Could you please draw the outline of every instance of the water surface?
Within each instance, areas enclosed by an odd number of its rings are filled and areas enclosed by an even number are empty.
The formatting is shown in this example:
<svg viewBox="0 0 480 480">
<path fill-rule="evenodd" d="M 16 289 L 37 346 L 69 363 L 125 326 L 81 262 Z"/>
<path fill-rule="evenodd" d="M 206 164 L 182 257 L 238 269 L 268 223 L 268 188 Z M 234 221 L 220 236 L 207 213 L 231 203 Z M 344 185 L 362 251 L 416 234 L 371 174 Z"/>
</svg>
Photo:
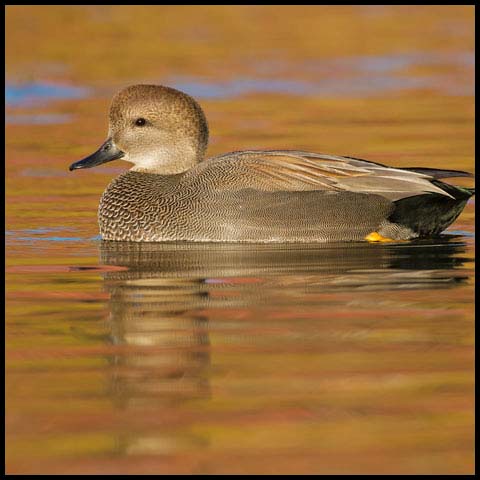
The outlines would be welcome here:
<svg viewBox="0 0 480 480">
<path fill-rule="evenodd" d="M 224 473 L 273 474 L 461 474 L 473 472 L 474 418 L 474 198 L 442 238 L 414 242 L 280 245 L 194 244 L 187 243 L 139 244 L 104 242 L 99 238 L 96 215 L 99 198 L 109 181 L 128 167 L 121 161 L 85 171 L 68 172 L 68 165 L 94 151 L 107 135 L 106 113 L 112 93 L 126 84 L 138 82 L 166 83 L 183 89 L 199 98 L 212 130 L 208 155 L 242 149 L 299 149 L 354 156 L 398 167 L 418 166 L 474 171 L 473 45 L 473 8 L 465 7 L 328 6 L 283 7 L 255 6 L 191 7 L 21 6 L 7 8 L 6 173 L 6 460 L 8 473 L 29 474 L 220 474 Z M 451 180 L 469 186 L 470 179 Z"/>
</svg>

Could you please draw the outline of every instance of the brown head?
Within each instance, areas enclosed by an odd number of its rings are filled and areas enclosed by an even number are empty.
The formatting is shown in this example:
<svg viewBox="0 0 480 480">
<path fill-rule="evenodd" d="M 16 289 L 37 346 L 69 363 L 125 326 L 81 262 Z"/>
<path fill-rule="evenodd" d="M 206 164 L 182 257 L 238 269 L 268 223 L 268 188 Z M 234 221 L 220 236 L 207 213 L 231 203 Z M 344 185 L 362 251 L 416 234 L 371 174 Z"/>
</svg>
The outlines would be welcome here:
<svg viewBox="0 0 480 480">
<path fill-rule="evenodd" d="M 202 109 L 194 99 L 184 93 L 169 87 L 152 85 L 134 85 L 126 88 L 115 95 L 110 106 L 108 139 L 93 155 L 71 165 L 70 170 L 90 167 L 116 159 L 121 158 L 134 164 L 132 170 L 163 174 L 172 174 L 186 171 L 204 158 L 208 142 L 208 125 Z"/>
</svg>

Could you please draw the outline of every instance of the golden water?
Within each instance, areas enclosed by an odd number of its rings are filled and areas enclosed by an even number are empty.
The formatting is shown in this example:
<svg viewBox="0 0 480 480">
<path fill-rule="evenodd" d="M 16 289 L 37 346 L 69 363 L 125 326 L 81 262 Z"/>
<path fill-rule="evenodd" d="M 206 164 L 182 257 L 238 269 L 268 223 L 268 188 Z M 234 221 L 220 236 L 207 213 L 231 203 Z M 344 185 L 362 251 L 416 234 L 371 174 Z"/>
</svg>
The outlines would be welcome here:
<svg viewBox="0 0 480 480">
<path fill-rule="evenodd" d="M 246 148 L 287 148 L 351 155 L 394 166 L 423 166 L 474 171 L 473 47 L 473 7 L 313 7 L 205 7 L 7 6 L 6 247 L 6 457 L 8 473 L 375 473 L 473 473 L 474 319 L 473 309 L 474 198 L 442 239 L 399 244 L 259 245 L 143 244 L 102 243 L 98 237 L 96 210 L 103 188 L 128 165 L 120 161 L 89 170 L 68 173 L 68 165 L 96 149 L 106 136 L 106 114 L 111 95 L 120 87 L 137 82 L 166 83 L 196 95 L 205 110 L 211 129 L 210 155 Z M 62 86 L 71 88 L 55 99 Z"/>
</svg>

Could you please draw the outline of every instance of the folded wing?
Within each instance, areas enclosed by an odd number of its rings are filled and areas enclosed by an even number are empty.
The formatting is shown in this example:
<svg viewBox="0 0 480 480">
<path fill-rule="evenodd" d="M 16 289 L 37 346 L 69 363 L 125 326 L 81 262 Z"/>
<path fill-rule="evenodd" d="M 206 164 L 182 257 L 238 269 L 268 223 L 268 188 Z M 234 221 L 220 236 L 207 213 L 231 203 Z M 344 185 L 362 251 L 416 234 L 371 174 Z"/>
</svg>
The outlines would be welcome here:
<svg viewBox="0 0 480 480">
<path fill-rule="evenodd" d="M 441 178 L 438 170 L 421 169 L 411 170 L 393 168 L 356 158 L 297 151 L 250 151 L 234 152 L 209 159 L 197 166 L 201 169 L 215 168 L 229 173 L 222 178 L 222 185 L 229 189 L 237 189 L 250 188 L 267 191 L 309 191 L 316 190 L 336 192 L 344 191 L 379 195 L 392 201 L 427 193 L 434 193 L 453 198 L 449 193 L 431 182 L 434 178 Z M 221 168 L 228 164 L 228 168 Z"/>
</svg>

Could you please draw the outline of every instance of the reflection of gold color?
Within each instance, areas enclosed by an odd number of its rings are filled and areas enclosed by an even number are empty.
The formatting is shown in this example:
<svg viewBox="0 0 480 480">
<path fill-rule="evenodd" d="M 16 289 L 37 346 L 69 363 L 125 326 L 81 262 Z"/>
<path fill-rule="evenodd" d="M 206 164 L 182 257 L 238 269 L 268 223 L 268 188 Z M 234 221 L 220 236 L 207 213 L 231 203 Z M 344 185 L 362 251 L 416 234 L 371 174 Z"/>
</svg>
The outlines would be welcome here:
<svg viewBox="0 0 480 480">
<path fill-rule="evenodd" d="M 423 52 L 465 52 L 474 49 L 474 6 L 457 5 L 424 5 L 415 8 L 416 22 L 411 22 L 411 7 L 407 5 L 373 6 L 284 5 L 280 9 L 273 5 L 190 5 L 49 5 L 8 5 L 6 9 L 6 69 L 10 75 L 33 75 L 31 65 L 40 65 L 46 73 L 62 75 L 73 83 L 88 84 L 131 81 L 133 70 L 139 78 L 160 78 L 173 72 L 177 75 L 214 75 L 222 81 L 234 72 L 239 77 L 258 74 L 259 68 L 273 70 L 277 78 L 284 77 L 289 65 L 296 77 L 306 77 L 317 65 L 315 60 L 354 55 L 385 55 L 392 51 L 402 51 L 402 47 L 419 48 Z M 426 75 L 439 66 L 420 63 L 420 74 Z M 124 53 L 120 56 L 103 55 L 114 48 Z M 331 118 L 323 112 L 322 124 L 328 124 Z M 68 45 L 57 42 L 56 38 L 69 38 Z M 322 75 L 331 75 L 336 72 L 327 71 Z M 304 59 L 306 64 L 297 64 Z M 151 59 L 162 58 L 161 62 Z M 285 59 L 286 67 L 280 62 Z"/>
<path fill-rule="evenodd" d="M 205 297 L 201 283 L 197 280 L 163 276 L 161 266 L 136 253 L 121 262 L 127 270 L 108 271 L 105 275 L 105 289 L 110 293 L 110 312 L 109 321 L 112 343 L 125 346 L 126 350 L 113 356 L 113 372 L 109 379 L 111 400 L 130 418 L 143 417 L 147 408 L 160 415 L 178 403 L 210 397 L 209 375 L 210 359 L 208 327 L 208 318 L 197 310 L 197 306 L 204 304 Z M 189 433 L 153 428 L 138 434 L 120 434 L 117 443 L 125 455 L 173 453 L 182 449 L 195 447 L 201 440 Z"/>
<path fill-rule="evenodd" d="M 425 327 L 413 327 L 400 313 L 405 309 L 420 316 L 425 312 L 411 305 L 410 294 L 415 289 L 425 292 L 457 286 L 468 277 L 458 268 L 465 259 L 465 246 L 453 237 L 434 240 L 403 243 L 301 244 L 255 244 L 139 243 L 101 242 L 101 253 L 106 289 L 110 294 L 110 329 L 112 341 L 126 347 L 114 355 L 110 378 L 110 399 L 122 411 L 127 427 L 118 433 L 117 442 L 121 455 L 131 458 L 141 455 L 168 456 L 194 451 L 222 453 L 223 445 L 241 444 L 255 430 L 255 439 L 264 432 L 269 410 L 264 408 L 261 398 L 280 394 L 280 402 L 312 402 L 312 387 L 318 400 L 328 405 L 361 395 L 362 400 L 351 400 L 357 409 L 383 409 L 374 400 L 379 383 L 389 392 L 412 389 L 408 382 L 425 382 L 424 377 L 411 374 L 402 376 L 403 369 L 413 369 L 419 353 L 411 354 L 411 344 L 432 342 L 428 320 Z M 285 423 L 281 434 L 274 439 L 266 433 L 262 441 L 300 448 L 313 435 L 327 434 L 335 439 L 338 425 L 358 432 L 357 419 L 343 423 L 341 408 L 331 406 L 332 417 L 320 427 L 314 423 Z M 258 410 L 258 422 L 239 427 L 231 418 L 249 416 L 244 402 Z M 136 430 L 128 425 L 148 414 L 156 420 Z M 389 420 L 403 425 L 405 418 L 399 413 L 390 415 Z M 291 432 L 303 428 L 301 436 L 293 441 Z M 306 367 L 304 355 L 308 355 L 308 374 L 298 375 Z M 362 367 L 351 367 L 352 358 L 364 363 Z M 403 358 L 401 367 L 396 366 L 395 354 Z M 388 292 L 378 304 L 379 291 Z M 381 357 L 388 367 L 378 369 Z M 361 368 L 354 374 L 344 374 L 352 368 Z M 284 415 L 294 414 L 286 406 Z M 350 307 L 342 305 L 343 297 Z"/>
<path fill-rule="evenodd" d="M 174 298 L 172 324 L 188 326 L 187 317 L 195 311 L 204 317 L 211 344 L 194 347 L 211 357 L 195 377 L 212 385 L 210 396 L 188 401 L 186 391 L 174 390 L 175 380 L 170 378 L 170 394 L 136 389 L 126 376 L 143 373 L 145 389 L 153 372 L 160 373 L 160 349 L 180 359 L 181 346 L 125 346 L 125 355 L 108 356 L 108 346 L 103 346 L 102 301 L 96 300 L 98 273 L 9 274 L 8 293 L 26 296 L 7 303 L 7 360 L 20 370 L 7 370 L 7 473 L 172 473 L 408 473 L 470 473 L 474 471 L 473 392 L 473 238 L 458 237 L 447 243 L 364 243 L 353 257 L 347 248 L 288 250 L 239 252 L 208 245 L 209 255 L 189 245 L 127 254 L 117 245 L 101 256 L 108 265 L 128 265 L 130 275 L 141 269 L 167 281 L 165 300 Z M 47 226 L 74 228 L 72 235 L 90 238 L 98 234 L 96 217 L 98 199 L 107 184 L 128 165 L 122 161 L 82 172 L 82 180 L 67 173 L 68 163 L 86 153 L 93 139 L 103 137 L 109 93 L 132 81 L 132 71 L 140 79 L 166 78 L 173 72 L 216 84 L 259 75 L 259 62 L 277 78 L 310 81 L 345 78 L 344 69 L 324 72 L 325 59 L 391 59 L 391 53 L 408 50 L 422 59 L 415 66 L 395 67 L 391 77 L 405 83 L 403 89 L 380 95 L 347 97 L 256 93 L 225 99 L 200 99 L 216 134 L 209 154 L 255 147 L 299 149 L 342 153 L 400 167 L 416 165 L 474 171 L 474 97 L 446 94 L 438 82 L 454 91 L 474 83 L 473 68 L 459 67 L 460 56 L 474 50 L 474 6 L 432 5 L 415 7 L 416 22 L 411 21 L 413 6 L 140 6 L 7 5 L 6 9 L 6 69 L 15 80 L 44 80 L 91 87 L 92 97 L 21 107 L 20 113 L 69 113 L 76 121 L 55 126 L 6 124 L 6 221 L 10 231 Z M 11 243 L 6 252 L 10 266 L 95 265 L 92 243 L 46 242 Z M 280 325 L 264 311 L 282 310 L 297 344 L 311 340 L 307 353 L 292 353 L 294 346 L 268 334 L 248 336 L 249 351 L 235 352 L 214 329 L 226 323 L 232 326 L 230 338 L 247 345 L 243 319 L 234 332 L 234 305 L 244 305 L 251 322 L 268 328 Z M 107 375 L 131 391 L 110 391 L 110 399 L 125 400 L 123 411 L 105 402 L 103 380 Z M 470 204 L 459 218 L 456 230 L 474 232 L 474 204 Z M 392 336 L 408 335 L 413 339 L 426 335 L 433 343 L 390 342 Z M 312 321 L 297 319 L 297 305 L 308 299 Z M 128 283 L 119 274 L 105 276 L 106 288 Z M 410 89 L 410 79 L 431 79 L 431 88 Z M 121 365 L 126 358 L 130 362 L 152 360 L 152 368 Z M 26 171 L 56 170 L 54 177 L 29 176 Z M 57 292 L 85 299 L 78 301 L 43 296 Z M 334 314 L 343 305 L 353 314 L 349 319 Z M 259 336 L 276 354 L 255 346 Z M 151 309 L 160 309 L 160 287 Z M 127 321 L 127 336 L 140 333 Z M 110 316 L 110 328 L 121 318 L 117 312 Z M 255 275 L 259 282 L 239 284 Z M 412 305 L 421 308 L 415 316 L 409 312 Z M 429 54 L 435 56 L 432 64 L 423 62 Z M 165 311 L 157 315 L 166 326 Z M 38 296 L 26 301 L 28 290 Z M 379 307 L 386 314 L 378 321 Z"/>
<path fill-rule="evenodd" d="M 140 279 L 105 284 L 110 293 L 111 312 L 109 319 L 113 343 L 123 345 L 143 348 L 120 355 L 113 361 L 117 368 L 114 377 L 114 400 L 122 404 L 126 407 L 139 401 L 148 403 L 183 398 L 191 398 L 208 395 L 208 383 L 204 372 L 208 369 L 209 362 L 207 321 L 205 317 L 189 310 L 188 305 L 195 302 L 195 297 L 201 294 L 189 285 L 179 285 L 175 281 L 171 286 L 162 281 L 155 285 L 153 279 L 147 279 L 148 286 L 144 285 Z"/>
</svg>

